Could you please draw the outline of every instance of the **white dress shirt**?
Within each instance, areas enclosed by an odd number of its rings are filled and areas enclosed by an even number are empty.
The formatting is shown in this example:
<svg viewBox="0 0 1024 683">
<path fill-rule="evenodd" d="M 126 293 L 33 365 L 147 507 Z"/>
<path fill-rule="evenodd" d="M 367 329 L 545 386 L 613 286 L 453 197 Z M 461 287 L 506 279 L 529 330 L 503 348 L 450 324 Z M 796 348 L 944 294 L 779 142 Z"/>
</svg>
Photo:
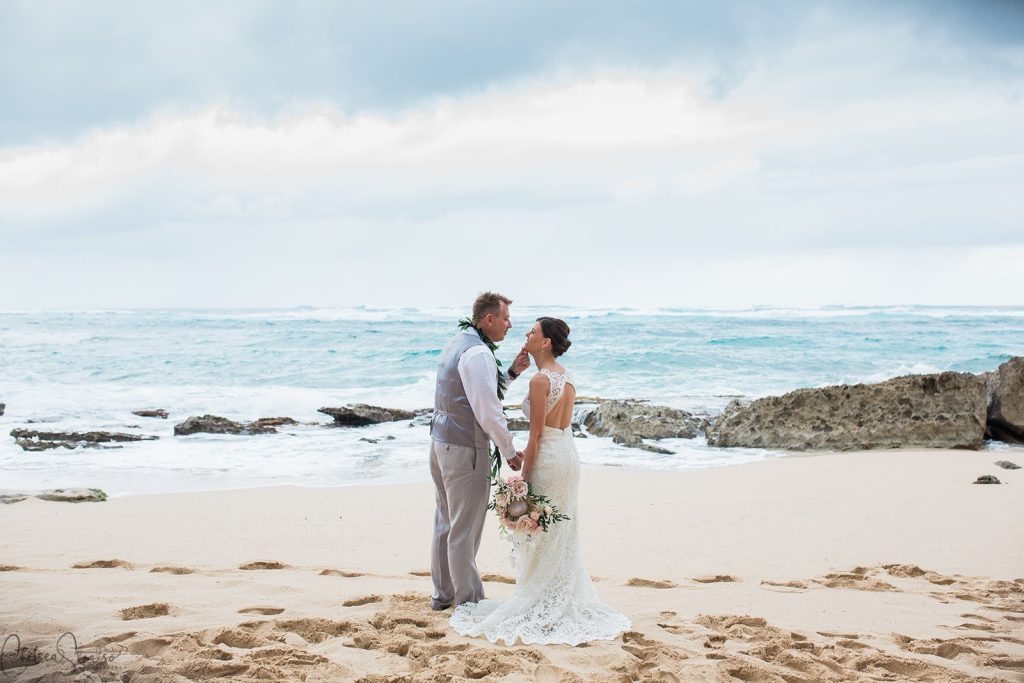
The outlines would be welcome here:
<svg viewBox="0 0 1024 683">
<path fill-rule="evenodd" d="M 478 345 L 470 348 L 461 356 L 458 365 L 458 371 L 476 420 L 498 448 L 503 457 L 508 461 L 516 456 L 513 438 L 508 428 L 502 405 L 497 396 L 497 365 L 493 354 L 486 345 Z M 464 330 L 465 334 L 478 334 L 474 329 Z"/>
</svg>

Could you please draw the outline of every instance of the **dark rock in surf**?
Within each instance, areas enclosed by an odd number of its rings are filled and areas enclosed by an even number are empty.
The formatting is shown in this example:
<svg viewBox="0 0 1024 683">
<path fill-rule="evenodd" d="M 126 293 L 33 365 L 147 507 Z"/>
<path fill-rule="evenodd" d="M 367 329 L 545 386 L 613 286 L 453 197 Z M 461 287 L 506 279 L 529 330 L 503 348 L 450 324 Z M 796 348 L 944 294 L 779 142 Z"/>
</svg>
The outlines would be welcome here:
<svg viewBox="0 0 1024 683">
<path fill-rule="evenodd" d="M 373 406 L 365 404 L 355 404 L 342 407 L 328 407 L 320 408 L 318 412 L 331 416 L 335 421 L 335 426 L 358 427 L 387 422 L 406 420 L 411 420 L 417 417 L 417 413 L 411 411 Z"/>
<path fill-rule="evenodd" d="M 40 451 L 58 448 L 72 449 L 80 447 L 97 447 L 101 444 L 155 440 L 159 437 L 142 435 L 96 431 L 84 432 L 46 432 L 17 428 L 9 433 L 25 451 Z"/>
<path fill-rule="evenodd" d="M 1024 357 L 1015 357 L 999 366 L 997 370 L 988 374 L 988 401 L 986 430 L 988 438 L 1013 443 L 1024 443 Z"/>
<path fill-rule="evenodd" d="M 132 411 L 132 414 L 137 416 L 151 418 L 168 419 L 168 412 L 163 409 L 153 409 L 151 410 L 142 410 Z"/>
<path fill-rule="evenodd" d="M 248 435 L 263 434 L 272 434 L 278 431 L 272 426 L 237 422 L 218 416 L 208 415 L 190 417 L 174 427 L 174 433 L 177 437 L 199 433 Z"/>
</svg>

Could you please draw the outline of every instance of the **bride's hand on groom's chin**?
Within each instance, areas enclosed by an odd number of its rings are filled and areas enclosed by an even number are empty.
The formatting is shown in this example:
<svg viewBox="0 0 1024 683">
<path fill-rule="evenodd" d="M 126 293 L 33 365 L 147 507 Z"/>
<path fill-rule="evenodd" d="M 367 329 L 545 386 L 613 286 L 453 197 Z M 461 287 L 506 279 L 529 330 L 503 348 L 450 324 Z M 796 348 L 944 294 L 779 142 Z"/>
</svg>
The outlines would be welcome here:
<svg viewBox="0 0 1024 683">
<path fill-rule="evenodd" d="M 529 367 L 531 363 L 529 354 L 527 352 L 524 346 L 519 352 L 512 363 L 511 369 L 517 376 L 521 374 Z"/>
</svg>

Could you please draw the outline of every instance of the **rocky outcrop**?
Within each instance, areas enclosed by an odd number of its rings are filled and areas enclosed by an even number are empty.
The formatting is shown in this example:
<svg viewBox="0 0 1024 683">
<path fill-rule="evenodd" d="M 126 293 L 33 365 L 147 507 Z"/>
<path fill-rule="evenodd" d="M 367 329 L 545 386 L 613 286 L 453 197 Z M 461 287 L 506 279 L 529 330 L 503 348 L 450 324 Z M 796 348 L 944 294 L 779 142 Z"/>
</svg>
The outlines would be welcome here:
<svg viewBox="0 0 1024 683">
<path fill-rule="evenodd" d="M 735 400 L 707 428 L 708 443 L 715 446 L 769 448 L 796 450 L 848 450 L 907 447 L 923 447 L 979 449 L 984 441 L 987 395 L 985 381 L 977 376 L 965 373 L 944 372 L 937 374 L 904 376 L 876 384 L 844 385 L 798 390 L 780 396 L 763 398 L 744 405 Z"/>
<path fill-rule="evenodd" d="M 530 428 L 529 420 L 524 417 L 516 417 L 514 418 L 508 418 L 507 423 L 509 431 L 514 432 L 528 432 Z M 587 435 L 582 432 L 580 423 L 574 420 L 571 423 L 571 429 L 574 437 L 579 438 L 587 438 Z"/>
<path fill-rule="evenodd" d="M 627 445 L 638 442 L 642 439 L 680 438 L 692 438 L 696 436 L 702 420 L 687 411 L 661 406 L 657 406 L 635 401 L 606 400 L 584 416 L 582 422 L 590 434 L 597 436 L 610 436 Z"/>
<path fill-rule="evenodd" d="M 33 497 L 48 501 L 77 503 L 82 502 L 101 502 L 107 500 L 107 494 L 100 489 L 92 488 L 74 488 L 70 489 L 56 489 L 46 490 L 38 494 L 22 493 L 9 493 L 0 495 L 0 503 L 9 504 L 22 501 L 28 498 Z"/>
<path fill-rule="evenodd" d="M 154 409 L 150 410 L 142 410 L 132 411 L 132 414 L 138 416 L 143 417 L 164 419 L 168 419 L 168 412 L 163 409 Z"/>
<path fill-rule="evenodd" d="M 433 409 L 420 409 L 414 412 L 415 417 L 410 422 L 409 427 L 420 427 L 424 426 L 429 427 L 431 423 L 433 415 Z"/>
<path fill-rule="evenodd" d="M 380 423 L 407 420 L 411 420 L 417 416 L 416 412 L 404 410 L 380 407 L 363 404 L 354 404 L 349 406 L 339 407 L 328 407 L 320 408 L 318 412 L 331 416 L 335 421 L 334 426 L 357 427 Z"/>
<path fill-rule="evenodd" d="M 508 418 L 507 423 L 509 431 L 529 431 L 530 426 L 527 418 L 523 417 L 521 418 Z"/>
<path fill-rule="evenodd" d="M 107 500 L 107 495 L 102 490 L 94 488 L 75 488 L 73 489 L 57 489 L 47 490 L 35 496 L 40 499 L 50 501 L 79 503 L 80 502 L 101 502 Z"/>
<path fill-rule="evenodd" d="M 244 423 L 236 422 L 223 417 L 211 415 L 191 416 L 183 422 L 174 427 L 174 434 L 178 436 L 189 435 L 199 433 L 249 435 L 278 433 L 274 426 L 264 424 L 257 424 L 260 422 Z"/>
<path fill-rule="evenodd" d="M 664 454 L 669 455 L 676 454 L 672 450 L 656 445 L 644 443 L 637 434 L 630 432 L 618 433 L 612 436 L 613 442 L 627 447 L 640 449 L 659 454 Z"/>
<path fill-rule="evenodd" d="M 0 403 L 0 416 L 3 416 L 5 411 L 6 405 L 5 403 Z"/>
<path fill-rule="evenodd" d="M 1012 443 L 1024 443 L 1024 357 L 1016 357 L 999 366 L 997 370 L 990 374 L 988 385 L 987 434 L 989 438 Z"/>
<path fill-rule="evenodd" d="M 378 444 L 382 441 L 391 441 L 396 440 L 396 437 L 392 435 L 386 435 L 383 437 L 377 438 L 373 438 L 363 437 L 359 439 L 360 442 L 364 442 L 372 444 Z"/>
<path fill-rule="evenodd" d="M 17 428 L 9 433 L 25 451 L 41 451 L 57 448 L 73 449 L 80 447 L 97 447 L 101 444 L 106 444 L 114 442 L 129 442 L 149 440 L 155 440 L 159 437 L 142 435 L 96 431 L 86 432 L 46 432 Z"/>
<path fill-rule="evenodd" d="M 250 428 L 260 429 L 266 427 L 274 427 L 296 425 L 300 423 L 296 420 L 289 417 L 269 417 L 258 419 L 249 424 Z"/>
</svg>

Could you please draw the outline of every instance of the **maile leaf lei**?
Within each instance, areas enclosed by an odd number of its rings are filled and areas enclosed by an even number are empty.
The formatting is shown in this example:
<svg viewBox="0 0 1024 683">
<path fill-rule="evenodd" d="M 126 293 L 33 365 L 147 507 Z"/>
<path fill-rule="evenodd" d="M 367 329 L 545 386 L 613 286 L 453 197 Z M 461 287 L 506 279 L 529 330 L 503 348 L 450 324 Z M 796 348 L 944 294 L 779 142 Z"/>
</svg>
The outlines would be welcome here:
<svg viewBox="0 0 1024 683">
<path fill-rule="evenodd" d="M 463 318 L 457 323 L 461 330 L 473 329 L 492 353 L 497 367 L 497 396 L 500 402 L 504 400 L 507 383 L 501 369 L 502 362 L 496 356 L 497 344 L 490 339 L 487 335 L 468 318 Z M 499 479 L 501 463 L 501 454 L 496 444 L 491 454 L 491 486 L 496 485 Z M 505 414 L 503 406 L 503 414 Z"/>
</svg>

